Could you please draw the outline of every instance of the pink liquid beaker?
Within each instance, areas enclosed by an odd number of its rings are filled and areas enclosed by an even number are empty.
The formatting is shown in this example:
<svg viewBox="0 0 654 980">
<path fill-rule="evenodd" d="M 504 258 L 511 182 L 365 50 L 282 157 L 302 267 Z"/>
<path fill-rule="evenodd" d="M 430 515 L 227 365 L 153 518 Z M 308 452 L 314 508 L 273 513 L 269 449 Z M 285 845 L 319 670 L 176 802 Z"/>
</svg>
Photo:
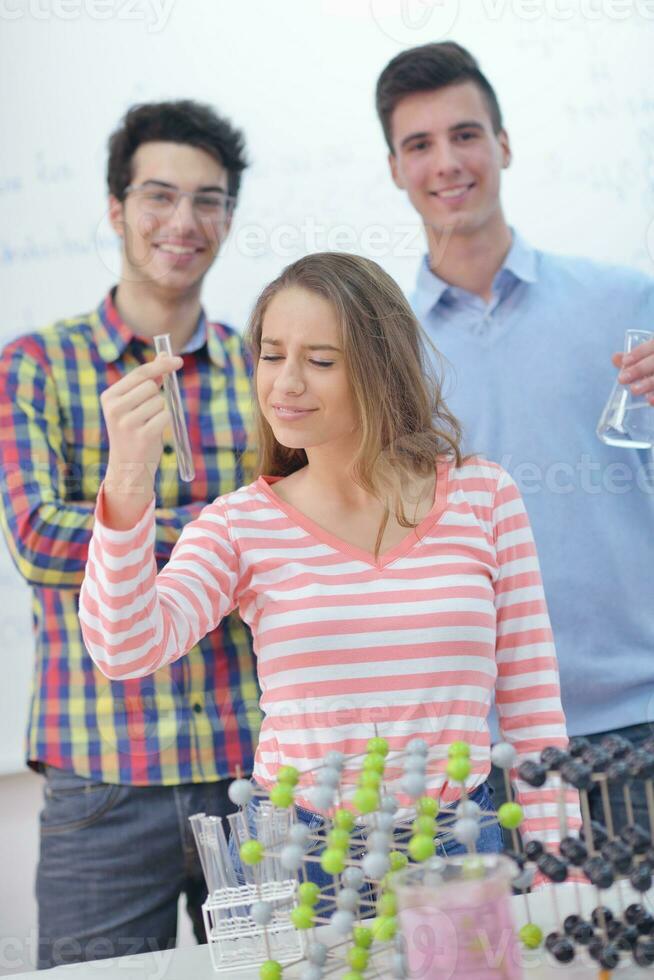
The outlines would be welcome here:
<svg viewBox="0 0 654 980">
<path fill-rule="evenodd" d="M 404 942 L 410 977 L 414 980 L 520 980 L 523 976 L 521 954 L 511 913 L 510 880 L 514 872 L 513 864 L 500 854 L 478 854 L 435 859 L 397 873 L 394 882 L 398 903 L 400 932 Z"/>
</svg>

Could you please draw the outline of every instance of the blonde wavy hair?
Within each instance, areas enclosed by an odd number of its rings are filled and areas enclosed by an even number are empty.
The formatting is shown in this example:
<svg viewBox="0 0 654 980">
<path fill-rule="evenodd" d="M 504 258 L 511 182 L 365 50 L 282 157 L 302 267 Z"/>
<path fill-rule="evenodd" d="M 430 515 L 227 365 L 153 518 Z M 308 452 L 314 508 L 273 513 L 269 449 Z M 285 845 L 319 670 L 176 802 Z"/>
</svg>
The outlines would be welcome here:
<svg viewBox="0 0 654 980">
<path fill-rule="evenodd" d="M 398 285 L 376 262 L 350 254 L 325 252 L 308 255 L 286 267 L 261 293 L 251 315 L 246 334 L 256 370 L 260 356 L 263 320 L 272 298 L 288 287 L 301 288 L 330 301 L 340 325 L 346 367 L 360 421 L 361 442 L 351 470 L 355 482 L 382 502 L 385 508 L 374 551 L 376 557 L 392 510 L 400 526 L 415 527 L 416 523 L 407 517 L 401 494 L 408 478 L 433 474 L 437 458 L 451 458 L 458 467 L 462 463 L 460 424 L 447 408 L 428 352 L 429 342 Z M 278 442 L 257 401 L 255 405 L 255 437 L 258 454 L 257 474 L 285 477 L 308 464 L 305 450 L 288 448 Z"/>
</svg>

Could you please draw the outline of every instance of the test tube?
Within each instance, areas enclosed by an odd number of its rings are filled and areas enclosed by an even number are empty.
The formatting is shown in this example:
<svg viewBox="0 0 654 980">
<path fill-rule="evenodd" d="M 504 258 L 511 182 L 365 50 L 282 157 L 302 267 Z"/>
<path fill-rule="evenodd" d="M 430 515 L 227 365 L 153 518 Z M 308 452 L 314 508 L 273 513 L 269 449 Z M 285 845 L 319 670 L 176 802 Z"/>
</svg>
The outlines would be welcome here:
<svg viewBox="0 0 654 980">
<path fill-rule="evenodd" d="M 178 471 L 181 479 L 186 482 L 190 482 L 195 478 L 195 473 L 184 412 L 176 372 L 163 377 L 164 393 L 172 421 L 173 437 L 177 458 Z M 155 349 L 157 354 L 163 353 L 173 356 L 169 333 L 154 336 Z"/>
</svg>

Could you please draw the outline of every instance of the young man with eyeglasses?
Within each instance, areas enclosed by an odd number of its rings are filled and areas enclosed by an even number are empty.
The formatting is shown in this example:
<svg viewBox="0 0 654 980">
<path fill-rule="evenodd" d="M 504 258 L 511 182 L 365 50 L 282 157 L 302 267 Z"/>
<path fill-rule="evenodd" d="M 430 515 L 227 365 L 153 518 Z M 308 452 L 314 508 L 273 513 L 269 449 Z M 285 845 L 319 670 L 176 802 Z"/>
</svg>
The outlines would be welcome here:
<svg viewBox="0 0 654 980">
<path fill-rule="evenodd" d="M 428 251 L 420 267 L 412 305 L 431 340 L 449 363 L 448 405 L 463 424 L 466 448 L 505 465 L 519 484 L 534 530 L 557 648 L 568 733 L 598 742 L 607 734 L 622 734 L 641 746 L 654 731 L 654 617 L 652 613 L 652 534 L 654 530 L 654 466 L 650 450 L 605 446 L 596 435 L 596 425 L 615 380 L 613 365 L 622 369 L 618 379 L 654 406 L 654 342 L 644 343 L 627 365 L 620 354 L 626 327 L 654 330 L 654 281 L 634 270 L 548 254 L 534 249 L 506 223 L 500 196 L 501 172 L 510 165 L 511 150 L 496 95 L 470 53 L 452 41 L 403 50 L 386 66 L 377 83 L 376 105 L 387 143 L 392 179 L 404 191 L 424 224 Z M 635 820 L 649 827 L 644 794 L 632 795 L 634 815 L 628 809 L 620 780 L 609 783 L 616 826 Z M 536 645 L 541 623 L 530 609 L 530 582 L 525 578 L 521 629 L 531 624 Z M 508 688 L 495 690 L 507 715 L 520 682 L 514 678 Z M 548 730 L 551 691 L 544 689 L 539 710 L 544 738 Z M 595 815 L 604 820 L 598 789 L 591 794 Z M 512 629 L 508 626 L 500 643 L 512 644 Z"/>
<path fill-rule="evenodd" d="M 0 463 L 3 471 L 1 521 L 15 564 L 33 590 L 36 643 L 36 663 L 28 736 L 28 763 L 46 775 L 36 895 L 39 906 L 39 967 L 168 948 L 176 942 L 178 897 L 184 892 L 197 938 L 204 940 L 201 908 L 206 892 L 187 816 L 198 811 L 222 815 L 234 809 L 226 794 L 232 776 L 250 773 L 259 724 L 258 693 L 249 636 L 239 618 L 230 616 L 183 659 L 147 679 L 109 682 L 97 671 L 83 646 L 76 609 L 92 526 L 94 502 L 107 465 L 108 440 L 100 406 L 100 393 L 136 366 L 154 357 L 153 336 L 167 332 L 185 364 L 178 375 L 187 418 L 196 475 L 192 483 L 180 482 L 171 439 L 157 477 L 156 555 L 160 566 L 166 562 L 184 525 L 210 500 L 247 482 L 250 460 L 244 454 L 252 409 L 247 359 L 239 335 L 230 327 L 209 321 L 201 308 L 201 286 L 228 232 L 245 162 L 243 135 L 205 105 L 182 101 L 135 106 L 108 142 L 109 220 L 122 241 L 121 280 L 92 312 L 17 339 L 6 347 L 0 360 Z M 126 488 L 139 476 L 126 473 Z"/>
</svg>

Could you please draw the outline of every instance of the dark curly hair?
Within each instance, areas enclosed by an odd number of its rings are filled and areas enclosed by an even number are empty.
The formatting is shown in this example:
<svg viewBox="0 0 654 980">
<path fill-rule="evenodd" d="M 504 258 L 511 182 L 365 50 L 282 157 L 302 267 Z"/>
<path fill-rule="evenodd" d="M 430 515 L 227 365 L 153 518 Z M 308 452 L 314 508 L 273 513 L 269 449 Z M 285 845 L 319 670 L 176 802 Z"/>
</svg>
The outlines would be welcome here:
<svg viewBox="0 0 654 980">
<path fill-rule="evenodd" d="M 130 108 L 118 127 L 109 138 L 107 174 L 108 191 L 120 201 L 124 200 L 125 190 L 132 180 L 132 159 L 139 146 L 147 142 L 162 141 L 186 144 L 205 151 L 226 169 L 228 174 L 228 193 L 234 197 L 238 195 L 242 172 L 247 166 L 244 135 L 226 119 L 218 114 L 209 106 L 190 100 L 138 104 Z"/>
</svg>

